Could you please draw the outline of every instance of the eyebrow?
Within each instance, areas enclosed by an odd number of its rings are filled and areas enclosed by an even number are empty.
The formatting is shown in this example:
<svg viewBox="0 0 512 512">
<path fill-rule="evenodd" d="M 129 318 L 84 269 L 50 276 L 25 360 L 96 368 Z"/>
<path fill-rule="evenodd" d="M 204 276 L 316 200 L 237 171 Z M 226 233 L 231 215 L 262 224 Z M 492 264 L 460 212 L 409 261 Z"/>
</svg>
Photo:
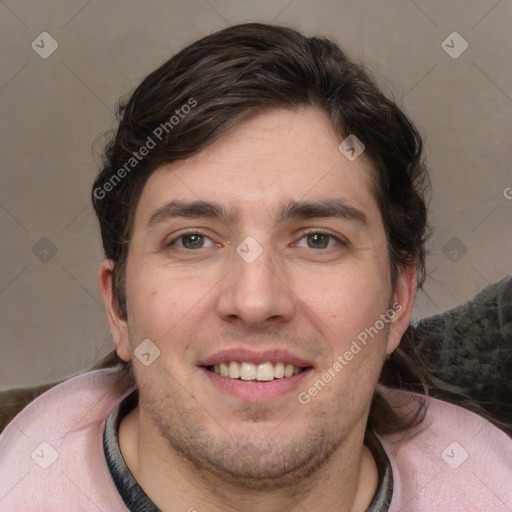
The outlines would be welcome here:
<svg viewBox="0 0 512 512">
<path fill-rule="evenodd" d="M 170 218 L 209 218 L 218 219 L 227 222 L 234 220 L 236 212 L 230 213 L 221 205 L 217 203 L 199 200 L 190 202 L 184 201 L 173 200 L 158 208 L 151 216 L 147 225 L 147 229 Z"/>
<path fill-rule="evenodd" d="M 274 221 L 278 223 L 290 220 L 305 220 L 319 218 L 338 218 L 358 223 L 364 226 L 368 226 L 368 218 L 364 212 L 352 206 L 342 199 L 324 199 L 312 201 L 289 201 L 278 206 L 274 211 Z M 172 218 L 206 218 L 217 219 L 226 223 L 235 221 L 239 213 L 238 209 L 230 211 L 218 203 L 200 200 L 194 201 L 186 201 L 174 200 L 167 203 L 153 212 L 147 224 L 148 228 Z"/>
<path fill-rule="evenodd" d="M 322 199 L 324 200 L 306 201 L 288 201 L 279 208 L 277 217 L 279 222 L 291 219 L 298 220 L 303 220 L 319 218 L 338 218 L 358 223 L 366 227 L 368 224 L 368 218 L 364 212 L 350 205 L 344 199 Z"/>
</svg>

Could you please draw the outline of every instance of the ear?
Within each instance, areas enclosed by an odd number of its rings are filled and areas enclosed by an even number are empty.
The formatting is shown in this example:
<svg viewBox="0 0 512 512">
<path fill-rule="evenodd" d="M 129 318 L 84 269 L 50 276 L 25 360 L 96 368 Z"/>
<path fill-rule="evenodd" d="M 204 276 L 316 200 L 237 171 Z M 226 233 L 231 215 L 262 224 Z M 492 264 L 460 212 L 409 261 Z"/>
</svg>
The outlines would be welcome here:
<svg viewBox="0 0 512 512">
<path fill-rule="evenodd" d="M 127 362 L 131 359 L 130 345 L 129 342 L 127 322 L 122 316 L 113 291 L 113 269 L 116 262 L 107 259 L 101 263 L 98 274 L 98 284 L 107 312 L 111 332 L 116 348 L 117 353 L 120 358 Z"/>
<path fill-rule="evenodd" d="M 405 331 L 410 323 L 415 301 L 417 288 L 417 271 L 415 263 L 401 269 L 398 276 L 394 292 L 394 297 L 392 303 L 392 307 L 388 315 L 391 324 L 387 343 L 386 354 L 391 354 L 398 346 Z"/>
</svg>

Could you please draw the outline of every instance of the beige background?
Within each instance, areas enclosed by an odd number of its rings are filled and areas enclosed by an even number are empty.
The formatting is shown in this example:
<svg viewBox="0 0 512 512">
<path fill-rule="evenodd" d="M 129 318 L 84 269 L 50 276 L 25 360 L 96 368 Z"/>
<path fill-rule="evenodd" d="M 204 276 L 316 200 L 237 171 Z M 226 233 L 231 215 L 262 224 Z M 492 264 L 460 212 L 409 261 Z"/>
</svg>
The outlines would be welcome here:
<svg viewBox="0 0 512 512">
<path fill-rule="evenodd" d="M 113 348 L 96 282 L 97 267 L 102 258 L 98 231 L 88 194 L 97 169 L 91 148 L 93 140 L 113 125 L 115 101 L 176 51 L 201 36 L 234 23 L 254 20 L 289 24 L 308 33 L 334 37 L 354 58 L 364 61 L 387 91 L 393 94 L 426 137 L 427 156 L 434 188 L 430 218 L 434 228 L 428 263 L 429 277 L 417 303 L 417 318 L 453 307 L 512 270 L 512 198 L 511 163 L 512 69 L 510 58 L 512 46 L 512 4 L 511 0 L 409 1 L 278 0 L 250 1 L 218 0 L 128 1 L 30 1 L 0 0 L 0 233 L 0 389 L 54 380 L 82 370 Z M 470 46 L 461 56 L 453 58 L 442 48 L 442 42 L 456 30 Z M 58 42 L 58 49 L 45 60 L 30 46 L 46 31 Z M 447 38 L 453 52 L 461 48 L 458 41 Z"/>
</svg>

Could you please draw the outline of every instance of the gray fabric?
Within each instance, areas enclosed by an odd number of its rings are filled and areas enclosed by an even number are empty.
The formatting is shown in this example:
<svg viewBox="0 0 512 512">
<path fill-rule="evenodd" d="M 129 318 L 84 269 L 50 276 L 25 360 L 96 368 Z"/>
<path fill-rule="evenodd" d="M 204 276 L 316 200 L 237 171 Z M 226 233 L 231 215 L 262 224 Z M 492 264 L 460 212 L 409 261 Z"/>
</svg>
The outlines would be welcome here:
<svg viewBox="0 0 512 512">
<path fill-rule="evenodd" d="M 135 392 L 128 396 L 112 410 L 106 422 L 103 438 L 103 443 L 104 451 L 108 467 L 115 485 L 128 510 L 132 512 L 161 512 L 159 508 L 153 503 L 138 484 L 129 470 L 122 456 L 119 445 L 118 436 L 119 424 L 121 420 L 137 403 L 137 393 Z"/>
<path fill-rule="evenodd" d="M 365 443 L 371 451 L 378 467 L 379 477 L 378 486 L 375 494 L 366 512 L 387 512 L 391 503 L 393 491 L 393 475 L 391 465 L 388 457 L 382 445 L 373 432 L 367 430 L 365 439 Z"/>
<path fill-rule="evenodd" d="M 487 286 L 471 300 L 447 312 L 423 320 L 414 328 L 420 351 L 427 361 L 434 385 L 431 394 L 435 397 L 461 405 L 466 405 L 461 393 L 467 394 L 471 400 L 479 402 L 485 411 L 500 421 L 510 424 L 512 417 L 512 273 L 499 282 Z"/>
</svg>

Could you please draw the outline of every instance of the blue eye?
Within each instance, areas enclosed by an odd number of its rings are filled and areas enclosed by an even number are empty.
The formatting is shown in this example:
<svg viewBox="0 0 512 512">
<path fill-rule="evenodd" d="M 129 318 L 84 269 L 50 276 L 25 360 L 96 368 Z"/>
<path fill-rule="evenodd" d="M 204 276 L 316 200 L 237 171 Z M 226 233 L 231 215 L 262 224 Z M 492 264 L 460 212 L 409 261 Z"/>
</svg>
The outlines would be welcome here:
<svg viewBox="0 0 512 512">
<path fill-rule="evenodd" d="M 186 233 L 181 235 L 173 240 L 166 245 L 171 246 L 177 246 L 182 249 L 192 250 L 205 248 L 206 246 L 210 247 L 214 245 L 212 241 L 207 237 L 199 233 L 194 232 L 192 233 Z M 181 245 L 176 243 L 181 240 Z M 210 245 L 204 245 L 208 243 L 208 240 Z"/>
<path fill-rule="evenodd" d="M 306 240 L 307 248 L 316 249 L 327 249 L 342 242 L 335 236 L 328 233 L 320 232 L 312 232 L 307 234 L 302 237 L 297 245 L 304 247 L 300 242 L 305 239 Z"/>
<path fill-rule="evenodd" d="M 190 251 L 212 247 L 216 245 L 209 237 L 198 232 L 190 232 L 188 233 L 183 233 L 166 244 L 167 247 L 175 247 L 178 249 Z M 343 242 L 337 237 L 329 233 L 319 231 L 315 231 L 304 234 L 300 239 L 295 246 L 304 247 L 310 249 L 328 249 L 337 245 L 343 245 Z"/>
</svg>

